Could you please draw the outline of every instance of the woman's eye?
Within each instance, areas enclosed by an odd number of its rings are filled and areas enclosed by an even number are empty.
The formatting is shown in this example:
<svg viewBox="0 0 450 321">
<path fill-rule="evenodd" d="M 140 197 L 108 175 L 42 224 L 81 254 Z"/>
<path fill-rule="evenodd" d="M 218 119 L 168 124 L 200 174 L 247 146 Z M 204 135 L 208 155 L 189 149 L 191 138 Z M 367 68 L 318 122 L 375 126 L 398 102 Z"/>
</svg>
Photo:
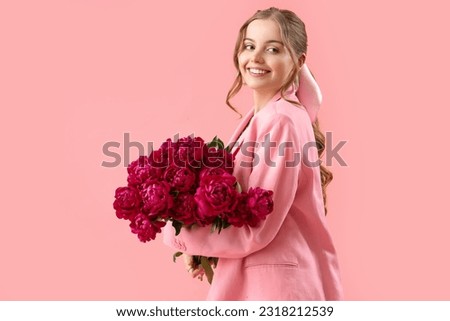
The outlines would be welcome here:
<svg viewBox="0 0 450 321">
<path fill-rule="evenodd" d="M 253 45 L 249 44 L 244 44 L 244 49 L 249 50 L 250 50 L 254 49 Z"/>
<path fill-rule="evenodd" d="M 271 53 L 278 53 L 279 52 L 278 48 L 268 48 L 268 51 Z"/>
</svg>

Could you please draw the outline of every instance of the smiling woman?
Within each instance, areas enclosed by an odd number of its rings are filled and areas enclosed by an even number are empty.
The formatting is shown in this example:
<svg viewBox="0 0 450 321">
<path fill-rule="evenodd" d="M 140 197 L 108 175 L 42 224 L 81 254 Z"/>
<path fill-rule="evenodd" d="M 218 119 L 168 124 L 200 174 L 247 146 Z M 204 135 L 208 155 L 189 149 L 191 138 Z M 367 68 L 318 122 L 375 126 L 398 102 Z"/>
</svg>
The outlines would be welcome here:
<svg viewBox="0 0 450 321">
<path fill-rule="evenodd" d="M 307 42 L 305 27 L 302 21 L 291 11 L 271 8 L 255 13 L 240 29 L 234 53 L 234 64 L 239 73 L 227 96 L 227 104 L 235 111 L 229 100 L 245 85 L 253 90 L 254 106 L 246 115 L 231 138 L 230 143 L 240 140 L 235 151 L 235 164 L 233 175 L 238 179 L 243 191 L 258 187 L 273 191 L 273 212 L 257 227 L 227 228 L 218 233 L 210 233 L 210 227 L 184 229 L 175 237 L 171 226 L 167 226 L 164 232 L 164 243 L 189 255 L 197 255 L 219 258 L 214 277 L 208 296 L 208 300 L 337 300 L 342 299 L 342 289 L 336 252 L 325 219 L 325 187 L 331 179 L 331 173 L 320 165 L 320 156 L 324 148 L 323 137 L 319 131 L 316 116 L 321 97 L 318 87 L 305 65 Z M 256 146 L 251 153 L 241 147 L 244 143 Z M 302 162 L 291 162 L 300 153 Z M 187 257 L 188 264 L 194 262 Z"/>
</svg>

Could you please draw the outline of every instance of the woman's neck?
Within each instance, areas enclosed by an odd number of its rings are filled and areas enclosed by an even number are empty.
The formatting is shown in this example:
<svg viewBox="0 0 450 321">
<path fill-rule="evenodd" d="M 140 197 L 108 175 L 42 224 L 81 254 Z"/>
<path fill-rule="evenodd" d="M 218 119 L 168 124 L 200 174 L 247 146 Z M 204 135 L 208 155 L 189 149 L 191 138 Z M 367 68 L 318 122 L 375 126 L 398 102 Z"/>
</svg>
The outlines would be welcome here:
<svg viewBox="0 0 450 321">
<path fill-rule="evenodd" d="M 254 114 L 255 114 L 266 106 L 269 101 L 273 98 L 276 93 L 274 92 L 269 91 L 265 90 L 266 91 L 260 91 L 254 90 L 253 92 L 254 110 Z"/>
</svg>

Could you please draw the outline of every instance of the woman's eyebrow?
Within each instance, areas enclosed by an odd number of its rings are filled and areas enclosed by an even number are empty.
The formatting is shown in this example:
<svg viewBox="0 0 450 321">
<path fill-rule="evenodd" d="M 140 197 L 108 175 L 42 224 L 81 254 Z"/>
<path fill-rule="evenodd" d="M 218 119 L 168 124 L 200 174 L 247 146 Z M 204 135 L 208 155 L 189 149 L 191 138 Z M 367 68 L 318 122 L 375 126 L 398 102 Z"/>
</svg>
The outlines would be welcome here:
<svg viewBox="0 0 450 321">
<path fill-rule="evenodd" d="M 284 44 L 280 41 L 276 40 L 269 40 L 264 43 L 278 43 L 282 45 Z M 244 41 L 248 41 L 255 42 L 253 39 L 249 38 L 244 38 Z"/>
</svg>

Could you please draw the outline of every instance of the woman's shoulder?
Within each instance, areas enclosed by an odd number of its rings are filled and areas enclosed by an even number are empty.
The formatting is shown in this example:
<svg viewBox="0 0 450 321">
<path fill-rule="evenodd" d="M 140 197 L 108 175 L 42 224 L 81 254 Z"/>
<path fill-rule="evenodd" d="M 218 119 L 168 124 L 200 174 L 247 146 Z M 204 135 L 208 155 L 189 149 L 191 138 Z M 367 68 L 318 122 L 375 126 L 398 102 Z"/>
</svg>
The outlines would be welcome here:
<svg viewBox="0 0 450 321">
<path fill-rule="evenodd" d="M 297 100 L 293 100 L 298 103 L 298 105 L 284 99 L 281 99 L 276 102 L 276 108 L 279 113 L 282 113 L 291 118 L 295 119 L 296 121 L 300 121 L 310 123 L 310 119 L 307 112 L 305 107 Z"/>
<path fill-rule="evenodd" d="M 304 106 L 299 103 L 298 100 L 292 100 L 297 102 L 299 104 L 297 105 L 282 98 L 268 104 L 268 105 L 255 115 L 255 118 L 261 118 L 262 123 L 268 122 L 273 124 L 279 122 L 283 124 L 289 123 L 295 126 L 295 127 L 305 125 L 312 125 L 307 112 Z"/>
</svg>

